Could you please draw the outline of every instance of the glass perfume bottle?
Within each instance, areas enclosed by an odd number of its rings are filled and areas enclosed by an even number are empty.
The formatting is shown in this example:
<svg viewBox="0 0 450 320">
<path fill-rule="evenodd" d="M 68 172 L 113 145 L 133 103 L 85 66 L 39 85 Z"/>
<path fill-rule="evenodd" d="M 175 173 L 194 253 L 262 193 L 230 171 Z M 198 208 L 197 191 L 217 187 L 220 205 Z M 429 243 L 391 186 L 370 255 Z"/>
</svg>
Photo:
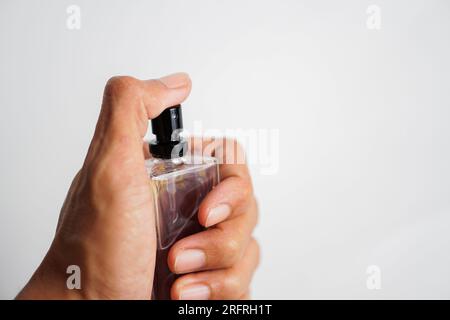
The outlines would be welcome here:
<svg viewBox="0 0 450 320">
<path fill-rule="evenodd" d="M 167 261 L 169 249 L 178 240 L 205 229 L 198 221 L 198 211 L 201 201 L 214 187 L 219 181 L 218 163 L 215 158 L 200 156 L 190 156 L 186 155 L 188 148 L 187 142 L 180 135 L 183 126 L 182 119 L 181 106 L 177 105 L 164 110 L 158 117 L 152 120 L 152 131 L 156 136 L 155 140 L 150 142 L 150 153 L 154 157 L 146 161 L 147 172 L 148 172 L 155 205 L 157 241 L 157 253 L 152 298 L 158 300 L 169 300 L 171 287 L 177 276 L 169 270 Z"/>
</svg>

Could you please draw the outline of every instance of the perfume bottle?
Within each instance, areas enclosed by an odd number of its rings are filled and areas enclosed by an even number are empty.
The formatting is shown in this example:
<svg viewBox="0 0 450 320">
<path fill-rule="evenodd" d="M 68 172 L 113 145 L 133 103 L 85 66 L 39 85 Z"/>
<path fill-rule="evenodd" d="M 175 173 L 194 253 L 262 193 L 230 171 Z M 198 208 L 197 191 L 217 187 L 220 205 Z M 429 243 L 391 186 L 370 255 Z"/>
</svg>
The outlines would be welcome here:
<svg viewBox="0 0 450 320">
<path fill-rule="evenodd" d="M 155 206 L 157 241 L 157 250 L 155 272 L 152 294 L 152 298 L 158 300 L 169 300 L 171 287 L 177 276 L 169 270 L 167 259 L 170 248 L 178 240 L 205 229 L 198 221 L 198 211 L 201 201 L 214 187 L 219 181 L 218 163 L 214 157 L 194 156 L 187 155 L 188 142 L 182 138 L 180 134 L 183 128 L 181 106 L 177 105 L 164 110 L 159 116 L 152 120 L 152 131 L 156 137 L 150 144 L 150 152 L 153 157 L 145 162 L 150 181 Z"/>
</svg>

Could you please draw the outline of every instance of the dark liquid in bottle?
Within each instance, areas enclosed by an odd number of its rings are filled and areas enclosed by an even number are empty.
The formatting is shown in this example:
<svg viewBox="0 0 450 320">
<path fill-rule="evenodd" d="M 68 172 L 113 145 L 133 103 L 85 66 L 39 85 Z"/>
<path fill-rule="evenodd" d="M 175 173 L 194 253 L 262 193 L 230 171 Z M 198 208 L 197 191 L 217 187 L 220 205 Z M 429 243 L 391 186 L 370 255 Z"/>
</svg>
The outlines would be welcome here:
<svg viewBox="0 0 450 320">
<path fill-rule="evenodd" d="M 182 171 L 182 174 L 176 176 L 164 175 L 161 178 L 153 179 L 154 187 L 154 192 L 157 202 L 158 251 L 157 249 L 155 272 L 152 296 L 152 299 L 161 300 L 166 300 L 171 298 L 170 293 L 172 285 L 179 276 L 171 272 L 168 267 L 167 260 L 168 254 L 172 245 L 179 240 L 193 234 L 204 230 L 203 226 L 198 223 L 198 210 L 201 202 L 206 195 L 218 182 L 217 166 L 213 164 L 214 165 L 202 166 L 198 169 Z"/>
</svg>

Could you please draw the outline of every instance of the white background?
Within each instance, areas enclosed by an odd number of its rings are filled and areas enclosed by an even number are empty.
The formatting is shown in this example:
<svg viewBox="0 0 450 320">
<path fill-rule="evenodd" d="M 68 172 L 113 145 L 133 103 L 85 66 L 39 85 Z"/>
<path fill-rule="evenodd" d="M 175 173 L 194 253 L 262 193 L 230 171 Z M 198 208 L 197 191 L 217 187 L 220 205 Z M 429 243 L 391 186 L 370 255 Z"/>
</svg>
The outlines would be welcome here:
<svg viewBox="0 0 450 320">
<path fill-rule="evenodd" d="M 95 126 L 105 82 L 113 75 L 130 75 L 141 78 L 152 78 L 178 71 L 187 71 L 193 79 L 193 91 L 184 106 L 185 126 L 191 129 L 195 120 L 201 120 L 204 128 L 280 129 L 279 170 L 275 175 L 262 175 L 258 164 L 251 167 L 261 215 L 256 234 L 262 246 L 262 262 L 255 276 L 252 291 L 255 298 L 450 298 L 450 151 L 450 96 L 450 3 L 444 0 L 400 1 L 206 1 L 6 1 L 0 2 L 0 162 L 0 298 L 13 298 L 41 261 L 52 239 L 59 211 L 72 178 L 81 165 Z M 81 30 L 68 30 L 66 9 L 71 3 L 81 7 Z M 372 4 L 381 7 L 381 30 L 368 30 L 366 8 Z M 381 267 L 381 290 L 368 290 L 366 269 L 370 264 Z"/>
</svg>

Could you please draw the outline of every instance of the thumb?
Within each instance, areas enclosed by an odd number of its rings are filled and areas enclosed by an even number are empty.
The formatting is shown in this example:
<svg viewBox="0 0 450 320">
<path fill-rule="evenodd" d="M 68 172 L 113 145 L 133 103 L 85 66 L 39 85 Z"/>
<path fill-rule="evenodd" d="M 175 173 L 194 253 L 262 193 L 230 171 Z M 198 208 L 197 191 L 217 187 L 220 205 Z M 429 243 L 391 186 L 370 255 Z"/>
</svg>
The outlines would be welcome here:
<svg viewBox="0 0 450 320">
<path fill-rule="evenodd" d="M 101 154 L 112 154 L 112 156 L 141 162 L 145 159 L 142 150 L 142 140 L 147 130 L 148 120 L 156 117 L 166 108 L 180 103 L 186 99 L 191 89 L 191 81 L 187 73 L 176 73 L 159 79 L 141 80 L 126 76 L 113 77 L 107 83 L 105 87 L 102 106 L 99 118 L 86 161 L 90 161 Z"/>
<path fill-rule="evenodd" d="M 67 261 L 74 261 L 83 268 L 85 281 L 84 292 L 110 297 L 148 297 L 152 287 L 156 246 L 154 210 L 142 149 L 142 141 L 147 129 L 149 119 L 156 117 L 167 107 L 181 103 L 189 95 L 191 84 L 188 74 L 178 73 L 160 79 L 143 81 L 130 77 L 115 77 L 109 80 L 105 88 L 103 101 L 97 126 L 82 169 L 75 179 L 62 209 L 60 222 L 51 252 L 51 258 L 64 266 Z"/>
</svg>

